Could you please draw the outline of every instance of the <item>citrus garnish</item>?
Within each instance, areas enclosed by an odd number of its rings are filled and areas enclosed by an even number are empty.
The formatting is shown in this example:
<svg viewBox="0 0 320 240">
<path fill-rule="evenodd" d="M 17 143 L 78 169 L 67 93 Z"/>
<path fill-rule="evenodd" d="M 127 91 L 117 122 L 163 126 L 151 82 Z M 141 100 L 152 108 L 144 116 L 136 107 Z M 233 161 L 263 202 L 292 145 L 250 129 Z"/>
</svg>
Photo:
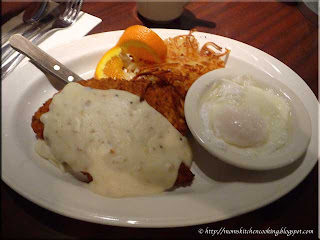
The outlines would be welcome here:
<svg viewBox="0 0 320 240">
<path fill-rule="evenodd" d="M 167 46 L 163 40 L 154 32 L 150 29 L 146 27 L 139 25 L 135 25 L 126 29 L 120 38 L 116 46 L 109 50 L 104 55 L 100 60 L 96 68 L 95 79 L 111 78 L 120 79 L 129 79 L 132 77 L 126 68 L 130 65 L 130 61 L 136 63 L 141 60 L 153 63 L 158 63 L 166 61 L 167 51 Z M 134 64 L 135 67 L 140 64 Z"/>
<path fill-rule="evenodd" d="M 154 32 L 150 29 L 144 26 L 140 25 L 135 25 L 126 29 L 122 36 L 120 38 L 117 44 L 120 48 L 121 47 L 124 53 L 128 53 L 133 56 L 134 59 L 139 60 L 146 60 L 152 62 L 164 62 L 166 58 L 167 54 L 167 47 L 164 41 Z"/>
<path fill-rule="evenodd" d="M 121 79 L 124 78 L 123 63 L 121 58 L 120 57 L 122 50 L 120 47 L 116 46 L 111 49 L 104 54 L 104 55 L 100 60 L 96 68 L 95 74 L 94 78 L 97 79 L 110 78 L 108 77 Z"/>
</svg>

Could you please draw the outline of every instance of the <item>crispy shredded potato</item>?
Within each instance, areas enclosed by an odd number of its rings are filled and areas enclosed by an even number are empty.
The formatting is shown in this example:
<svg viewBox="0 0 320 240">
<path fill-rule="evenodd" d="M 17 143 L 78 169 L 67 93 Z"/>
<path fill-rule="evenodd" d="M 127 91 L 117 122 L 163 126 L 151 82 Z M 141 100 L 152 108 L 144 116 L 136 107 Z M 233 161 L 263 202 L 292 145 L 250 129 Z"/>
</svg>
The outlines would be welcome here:
<svg viewBox="0 0 320 240">
<path fill-rule="evenodd" d="M 216 44 L 212 42 L 206 43 L 199 51 L 199 44 L 196 38 L 191 34 L 197 30 L 193 29 L 189 33 L 188 35 L 182 35 L 172 38 L 166 39 L 165 42 L 168 48 L 167 59 L 167 63 L 177 63 L 191 65 L 199 69 L 198 65 L 204 68 L 207 68 L 211 70 L 219 68 L 224 66 L 224 62 L 219 58 L 228 54 L 229 50 L 219 54 L 212 50 L 209 46 L 211 46 L 220 51 L 223 49 Z"/>
<path fill-rule="evenodd" d="M 154 82 L 159 80 L 175 87 L 182 96 L 184 98 L 188 90 L 196 79 L 208 72 L 225 66 L 230 50 L 226 49 L 221 53 L 222 48 L 213 42 L 208 42 L 200 50 L 198 40 L 191 34 L 197 30 L 191 30 L 188 35 L 182 35 L 172 38 L 166 39 L 165 42 L 167 45 L 168 50 L 167 55 L 167 59 L 165 63 L 157 64 L 146 63 L 139 66 L 139 70 L 137 76 L 132 80 L 143 78 L 151 78 Z M 211 47 L 221 52 L 219 53 L 215 52 Z M 225 56 L 224 61 L 220 58 Z"/>
</svg>

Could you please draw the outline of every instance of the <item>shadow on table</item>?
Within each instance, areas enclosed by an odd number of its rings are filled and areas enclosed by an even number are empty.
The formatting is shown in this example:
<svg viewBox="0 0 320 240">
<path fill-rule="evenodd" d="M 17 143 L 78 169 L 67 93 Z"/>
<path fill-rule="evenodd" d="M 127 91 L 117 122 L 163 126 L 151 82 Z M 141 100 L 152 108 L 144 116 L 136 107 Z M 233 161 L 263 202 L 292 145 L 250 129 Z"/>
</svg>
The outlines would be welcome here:
<svg viewBox="0 0 320 240">
<path fill-rule="evenodd" d="M 185 9 L 182 15 L 178 18 L 171 22 L 167 23 L 154 23 L 148 20 L 142 16 L 138 13 L 137 14 L 138 17 L 144 25 L 150 28 L 161 28 L 178 29 L 189 30 L 196 27 L 201 27 L 214 28 L 216 27 L 216 23 L 204 20 L 198 19 L 195 16 L 192 12 L 186 9 Z"/>
</svg>

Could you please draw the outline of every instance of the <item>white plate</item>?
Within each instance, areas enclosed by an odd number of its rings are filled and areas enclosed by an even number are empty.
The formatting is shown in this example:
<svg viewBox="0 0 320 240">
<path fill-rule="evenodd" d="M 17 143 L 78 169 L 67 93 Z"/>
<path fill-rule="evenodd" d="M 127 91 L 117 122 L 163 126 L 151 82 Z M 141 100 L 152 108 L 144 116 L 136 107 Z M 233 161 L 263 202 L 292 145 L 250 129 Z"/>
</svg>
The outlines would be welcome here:
<svg viewBox="0 0 320 240">
<path fill-rule="evenodd" d="M 228 63 L 228 67 L 235 67 L 240 63 L 245 66 L 257 68 L 269 75 L 280 80 L 295 92 L 306 107 L 311 120 L 313 134 L 306 153 L 297 161 L 286 167 L 265 172 L 257 172 L 238 169 L 213 158 L 191 138 L 192 145 L 194 152 L 194 162 L 192 166 L 192 171 L 195 175 L 195 179 L 191 187 L 181 188 L 154 196 L 118 199 L 107 198 L 94 194 L 83 187 L 81 183 L 68 174 L 62 173 L 48 162 L 37 155 L 34 150 L 36 138 L 30 126 L 32 116 L 45 100 L 51 97 L 56 91 L 45 77 L 43 73 L 31 64 L 27 63 L 2 81 L 2 178 L 10 187 L 29 200 L 51 211 L 67 216 L 87 221 L 112 225 L 138 227 L 166 227 L 185 226 L 213 222 L 233 217 L 253 210 L 272 202 L 287 193 L 299 184 L 309 173 L 317 162 L 318 156 L 317 150 L 318 144 L 317 134 L 318 130 L 317 111 L 318 103 L 313 93 L 299 76 L 278 60 L 259 50 L 237 41 L 214 35 L 202 33 L 194 33 L 201 44 L 208 41 L 213 41 L 221 46 L 227 47 L 232 50 Z M 117 31 L 88 36 L 82 39 L 47 51 L 53 56 L 84 78 L 92 78 L 96 64 L 105 51 L 115 45 L 123 31 Z M 169 37 L 188 33 L 186 31 L 159 29 L 155 30 L 163 39 Z"/>
<path fill-rule="evenodd" d="M 201 76 L 189 89 L 186 97 L 184 106 L 185 112 L 185 117 L 189 128 L 194 137 L 199 143 L 203 147 L 214 156 L 223 161 L 234 166 L 251 170 L 269 170 L 283 167 L 297 160 L 305 151 L 309 144 L 310 138 L 312 134 L 310 119 L 307 111 L 301 101 L 293 91 L 284 84 L 255 68 L 249 68 L 240 64 L 235 68 L 226 67 L 209 72 Z M 290 107 L 292 116 L 290 136 L 286 144 L 280 150 L 268 154 L 264 154 L 253 157 L 249 157 L 245 154 L 241 155 L 241 153 L 219 147 L 213 143 L 213 139 L 214 133 L 208 132 L 208 123 L 204 124 L 205 120 L 201 116 L 201 106 L 203 103 L 203 97 L 212 86 L 215 81 L 221 79 L 233 79 L 244 75 L 247 74 L 253 78 L 257 85 L 263 88 L 271 89 L 277 94 L 285 98 Z"/>
</svg>

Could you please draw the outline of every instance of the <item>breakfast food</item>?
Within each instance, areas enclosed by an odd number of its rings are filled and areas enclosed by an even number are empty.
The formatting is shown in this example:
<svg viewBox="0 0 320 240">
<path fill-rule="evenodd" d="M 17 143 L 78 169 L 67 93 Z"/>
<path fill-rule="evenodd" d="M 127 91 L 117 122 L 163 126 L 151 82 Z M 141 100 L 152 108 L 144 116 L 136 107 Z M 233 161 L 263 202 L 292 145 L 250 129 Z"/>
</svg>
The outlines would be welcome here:
<svg viewBox="0 0 320 240">
<path fill-rule="evenodd" d="M 194 175 L 190 172 L 191 158 L 192 154 L 186 138 L 173 127 L 173 123 L 179 128 L 181 132 L 185 134 L 185 122 L 180 123 L 179 102 L 174 101 L 177 97 L 173 88 L 169 86 L 162 86 L 157 83 L 153 84 L 146 80 L 140 80 L 136 82 L 119 81 L 111 79 L 100 81 L 92 79 L 87 81 L 69 84 L 59 93 L 55 95 L 56 100 L 48 100 L 34 115 L 32 121 L 32 127 L 40 140 L 37 146 L 37 152 L 43 157 L 47 158 L 60 167 L 65 162 L 76 172 L 84 172 L 92 180 L 88 185 L 91 190 L 105 196 L 120 197 L 149 194 L 162 191 L 175 186 L 185 186 L 191 183 Z M 106 169 L 103 174 L 99 171 L 103 168 L 99 162 L 113 161 L 127 171 L 122 170 L 123 174 L 117 175 L 114 164 L 103 165 Z M 73 90 L 72 85 L 85 86 L 80 89 Z M 114 97 L 113 101 L 107 96 L 109 93 Z M 173 121 L 171 125 L 164 116 Z M 100 89 L 101 92 L 95 92 L 94 89 Z M 114 177 L 113 181 L 110 181 L 110 176 Z M 108 90 L 104 94 L 102 90 Z M 163 116 L 157 110 L 163 112 Z M 130 116 L 136 120 L 130 120 Z"/>
<path fill-rule="evenodd" d="M 167 53 L 167 46 L 163 40 L 154 32 L 150 29 L 144 26 L 140 25 L 135 25 L 126 29 L 120 38 L 117 44 L 123 51 L 123 53 L 127 53 L 131 55 L 135 59 L 139 60 L 143 60 L 151 62 L 161 63 L 166 61 Z"/>
<path fill-rule="evenodd" d="M 131 81 L 122 81 L 111 79 L 95 80 L 97 79 L 91 79 L 89 80 L 76 82 L 84 86 L 96 89 L 108 90 L 109 89 L 115 89 L 127 91 L 138 96 L 140 96 L 141 100 L 146 100 L 150 106 L 154 108 L 164 116 L 181 134 L 185 135 L 187 132 L 187 125 L 185 120 L 183 106 L 183 102 L 180 95 L 173 87 L 168 85 L 164 82 L 160 82 L 154 83 L 150 80 L 144 79 L 140 79 L 133 82 Z M 38 138 L 43 138 L 43 125 L 40 119 L 42 114 L 49 111 L 49 107 L 51 102 L 50 98 L 34 115 L 32 119 L 32 127 Z"/>
<path fill-rule="evenodd" d="M 158 64 L 146 64 L 139 67 L 138 75 L 153 75 L 156 80 L 164 79 L 178 90 L 181 95 L 185 97 L 188 90 L 191 86 L 199 77 L 208 72 L 214 70 L 225 67 L 230 50 L 226 49 L 224 51 L 216 44 L 212 42 L 208 42 L 200 48 L 197 40 L 192 33 L 196 30 L 192 30 L 186 35 L 182 35 L 166 39 L 165 42 L 168 48 L 168 52 L 166 62 Z M 223 52 L 218 53 L 210 47 Z M 221 57 L 225 57 L 224 61 Z"/>
<path fill-rule="evenodd" d="M 261 86 L 248 75 L 244 75 L 233 79 L 217 79 L 208 89 L 201 99 L 200 115 L 206 130 L 206 135 L 210 138 L 210 142 L 215 146 L 221 149 L 226 150 L 252 158 L 272 153 L 280 149 L 287 143 L 289 134 L 291 110 L 289 105 L 285 99 L 271 89 L 267 89 Z"/>
<path fill-rule="evenodd" d="M 160 63 L 165 62 L 167 54 L 167 46 L 163 40 L 154 32 L 150 29 L 144 26 L 139 25 L 135 25 L 126 29 L 120 38 L 116 46 L 115 46 L 105 53 L 97 65 L 94 77 L 98 79 L 110 78 L 130 80 L 135 76 L 138 71 L 138 67 L 142 65 L 149 64 Z"/>
<path fill-rule="evenodd" d="M 137 25 L 127 28 L 116 46 L 105 53 L 98 63 L 95 73 L 95 79 L 101 79 L 109 77 L 120 80 L 134 80 L 146 76 L 154 81 L 165 81 L 177 89 L 184 98 L 186 93 L 196 79 L 209 71 L 224 67 L 227 61 L 230 50 L 226 49 L 224 50 L 216 44 L 212 42 L 208 42 L 200 48 L 197 40 L 193 34 L 197 30 L 192 30 L 186 35 L 181 35 L 162 41 L 153 31 L 142 26 Z M 141 32 L 146 32 L 146 36 L 141 37 Z M 130 45 L 130 49 L 126 47 L 126 44 Z M 224 61 L 221 57 L 225 57 Z"/>
<path fill-rule="evenodd" d="M 64 89 L 46 102 L 34 115 L 32 119 L 32 127 L 38 138 L 36 149 L 39 155 L 49 160 L 62 170 L 67 170 L 76 176 L 81 172 L 84 176 L 88 186 L 92 191 L 105 196 L 114 197 L 122 197 L 146 195 L 161 192 L 175 187 L 191 185 L 194 175 L 190 170 L 192 158 L 192 153 L 185 135 L 188 130 L 184 115 L 184 99 L 189 88 L 199 76 L 211 70 L 224 67 L 225 62 L 220 57 L 229 54 L 228 50 L 219 54 L 209 48 L 209 44 L 219 50 L 223 49 L 212 43 L 208 43 L 199 50 L 199 45 L 192 33 L 163 41 L 160 37 L 151 30 L 143 26 L 138 25 L 127 28 L 115 46 L 105 53 L 98 63 L 93 79 L 68 84 Z"/>
</svg>

